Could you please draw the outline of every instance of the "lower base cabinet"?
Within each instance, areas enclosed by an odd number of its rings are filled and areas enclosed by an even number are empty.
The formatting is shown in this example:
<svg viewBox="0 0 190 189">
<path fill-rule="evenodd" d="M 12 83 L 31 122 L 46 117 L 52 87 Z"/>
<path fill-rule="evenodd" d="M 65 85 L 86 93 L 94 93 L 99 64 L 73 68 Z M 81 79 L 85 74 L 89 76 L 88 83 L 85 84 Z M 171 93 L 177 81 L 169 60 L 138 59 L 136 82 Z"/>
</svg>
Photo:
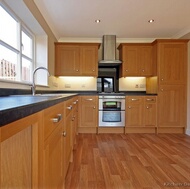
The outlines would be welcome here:
<svg viewBox="0 0 190 189">
<path fill-rule="evenodd" d="M 125 133 L 153 133 L 157 132 L 157 107 L 156 96 L 127 96 L 126 99 L 126 122 Z"/>
<path fill-rule="evenodd" d="M 42 121 L 42 113 L 40 112 L 24 118 L 4 126 L 0 128 L 0 142 L 1 140 L 0 149 L 0 173 L 1 177 L 0 182 L 0 188 L 5 189 L 10 189 L 17 188 L 22 189 L 39 188 L 41 187 L 40 182 L 42 175 L 40 171 L 42 167 L 39 159 L 42 155 L 42 150 L 39 139 L 40 139 L 40 130 L 42 127 L 43 122 Z"/>
</svg>

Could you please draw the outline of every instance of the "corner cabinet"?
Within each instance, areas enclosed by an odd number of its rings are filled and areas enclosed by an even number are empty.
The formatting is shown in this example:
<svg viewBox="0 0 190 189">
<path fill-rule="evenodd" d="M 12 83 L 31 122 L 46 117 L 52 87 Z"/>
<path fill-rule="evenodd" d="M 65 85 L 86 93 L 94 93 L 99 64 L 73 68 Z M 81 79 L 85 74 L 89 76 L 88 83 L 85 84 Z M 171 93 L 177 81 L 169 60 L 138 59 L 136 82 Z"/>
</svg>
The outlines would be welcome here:
<svg viewBox="0 0 190 189">
<path fill-rule="evenodd" d="M 58 76 L 92 76 L 96 77 L 98 74 L 98 51 L 100 44 L 101 43 L 63 43 L 57 42 L 59 43 L 55 43 L 55 75 Z"/>
<path fill-rule="evenodd" d="M 119 54 L 120 60 L 124 61 L 123 62 L 121 66 L 121 77 L 134 76 L 149 76 L 153 75 L 153 59 L 152 44 L 148 43 L 141 43 L 143 44 L 135 43 L 121 43 L 118 48 L 119 50 Z"/>
</svg>

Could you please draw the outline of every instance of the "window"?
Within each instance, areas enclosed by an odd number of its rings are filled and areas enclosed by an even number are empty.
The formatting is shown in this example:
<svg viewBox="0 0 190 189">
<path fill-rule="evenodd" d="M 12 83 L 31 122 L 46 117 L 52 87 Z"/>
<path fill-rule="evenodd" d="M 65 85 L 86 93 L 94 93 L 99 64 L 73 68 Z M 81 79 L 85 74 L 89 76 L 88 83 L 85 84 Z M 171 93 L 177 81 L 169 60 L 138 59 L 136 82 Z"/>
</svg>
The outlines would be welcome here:
<svg viewBox="0 0 190 189">
<path fill-rule="evenodd" d="M 0 32 L 0 79 L 12 80 L 14 81 L 29 82 L 31 81 L 32 73 L 34 62 L 34 37 L 30 31 L 22 24 L 18 18 L 7 9 L 1 5 L 0 6 L 0 27 L 1 25 Z"/>
</svg>

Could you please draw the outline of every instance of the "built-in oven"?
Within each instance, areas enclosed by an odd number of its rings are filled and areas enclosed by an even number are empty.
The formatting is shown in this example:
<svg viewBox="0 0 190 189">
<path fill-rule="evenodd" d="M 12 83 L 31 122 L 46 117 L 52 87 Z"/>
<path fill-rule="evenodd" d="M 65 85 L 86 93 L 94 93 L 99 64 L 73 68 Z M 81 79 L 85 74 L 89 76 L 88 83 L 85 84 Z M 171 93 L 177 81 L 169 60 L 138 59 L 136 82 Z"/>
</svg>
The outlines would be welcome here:
<svg viewBox="0 0 190 189">
<path fill-rule="evenodd" d="M 125 96 L 107 95 L 100 95 L 99 98 L 99 127 L 124 127 L 125 125 Z"/>
</svg>

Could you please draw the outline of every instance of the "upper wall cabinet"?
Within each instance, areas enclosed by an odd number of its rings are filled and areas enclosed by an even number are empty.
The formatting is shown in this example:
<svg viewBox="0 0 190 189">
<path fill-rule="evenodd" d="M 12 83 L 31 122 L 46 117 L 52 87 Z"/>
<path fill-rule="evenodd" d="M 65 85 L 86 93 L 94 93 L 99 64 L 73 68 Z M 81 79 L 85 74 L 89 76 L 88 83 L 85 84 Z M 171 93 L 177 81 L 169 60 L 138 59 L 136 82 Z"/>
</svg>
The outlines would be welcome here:
<svg viewBox="0 0 190 189">
<path fill-rule="evenodd" d="M 186 84 L 187 72 L 187 41 L 189 40 L 157 40 L 153 43 L 154 45 L 154 49 L 156 49 L 157 53 L 157 60 L 159 84 Z"/>
<path fill-rule="evenodd" d="M 121 43 L 118 48 L 119 49 L 119 53 L 120 59 L 123 62 L 121 68 L 121 77 L 132 76 L 152 76 L 153 74 L 153 58 L 152 45 L 148 43 Z"/>
<path fill-rule="evenodd" d="M 95 76 L 95 78 L 98 74 L 98 49 L 100 45 L 99 43 L 55 43 L 55 75 L 58 76 Z"/>
</svg>

